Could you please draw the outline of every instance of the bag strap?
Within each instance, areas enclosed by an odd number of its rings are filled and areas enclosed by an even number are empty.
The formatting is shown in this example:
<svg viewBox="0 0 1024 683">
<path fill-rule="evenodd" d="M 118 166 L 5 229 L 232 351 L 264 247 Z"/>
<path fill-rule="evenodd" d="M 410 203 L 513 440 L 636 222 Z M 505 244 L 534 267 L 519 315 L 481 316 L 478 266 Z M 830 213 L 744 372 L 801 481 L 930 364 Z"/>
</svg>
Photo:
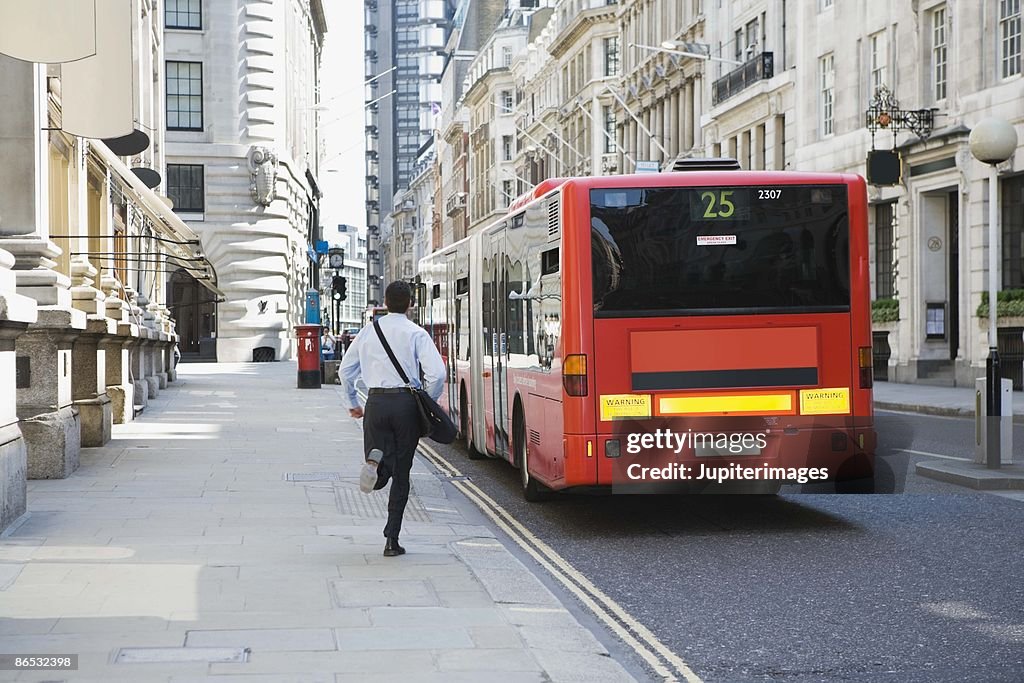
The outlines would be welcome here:
<svg viewBox="0 0 1024 683">
<path fill-rule="evenodd" d="M 410 388 L 412 388 L 411 384 L 407 375 L 401 366 L 385 337 L 377 319 L 374 319 L 373 323 L 375 331 L 392 363 L 403 381 Z"/>
</svg>

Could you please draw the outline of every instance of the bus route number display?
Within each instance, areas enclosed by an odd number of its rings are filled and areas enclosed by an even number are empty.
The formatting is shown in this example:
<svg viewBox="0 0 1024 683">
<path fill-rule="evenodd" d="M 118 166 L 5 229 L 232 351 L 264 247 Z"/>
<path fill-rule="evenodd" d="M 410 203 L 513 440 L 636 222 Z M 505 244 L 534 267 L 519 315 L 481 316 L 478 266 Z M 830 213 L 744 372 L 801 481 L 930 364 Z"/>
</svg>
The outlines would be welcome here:
<svg viewBox="0 0 1024 683">
<path fill-rule="evenodd" d="M 692 221 L 751 220 L 751 199 L 754 193 L 759 201 L 767 201 L 779 199 L 782 193 L 781 188 L 755 188 L 734 187 L 730 188 L 699 188 L 691 191 L 690 200 L 690 217 Z"/>
</svg>

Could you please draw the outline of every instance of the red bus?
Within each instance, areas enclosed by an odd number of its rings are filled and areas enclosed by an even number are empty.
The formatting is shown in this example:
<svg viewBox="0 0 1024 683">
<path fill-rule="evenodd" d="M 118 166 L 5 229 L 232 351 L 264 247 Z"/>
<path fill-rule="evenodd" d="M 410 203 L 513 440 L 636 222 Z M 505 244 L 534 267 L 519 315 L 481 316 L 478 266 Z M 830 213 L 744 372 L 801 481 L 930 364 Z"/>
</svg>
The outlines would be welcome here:
<svg viewBox="0 0 1024 683">
<path fill-rule="evenodd" d="M 683 172 L 547 180 L 512 205 L 506 215 L 475 234 L 422 259 L 419 272 L 429 300 L 421 323 L 443 326 L 449 380 L 444 401 L 465 438 L 471 457 L 502 457 L 520 469 L 525 498 L 536 501 L 551 490 L 651 483 L 649 477 L 699 484 L 697 474 L 728 469 L 749 486 L 739 490 L 777 491 L 782 482 L 825 479 L 851 490 L 872 490 L 874 451 L 866 187 L 856 175 L 698 170 Z"/>
</svg>

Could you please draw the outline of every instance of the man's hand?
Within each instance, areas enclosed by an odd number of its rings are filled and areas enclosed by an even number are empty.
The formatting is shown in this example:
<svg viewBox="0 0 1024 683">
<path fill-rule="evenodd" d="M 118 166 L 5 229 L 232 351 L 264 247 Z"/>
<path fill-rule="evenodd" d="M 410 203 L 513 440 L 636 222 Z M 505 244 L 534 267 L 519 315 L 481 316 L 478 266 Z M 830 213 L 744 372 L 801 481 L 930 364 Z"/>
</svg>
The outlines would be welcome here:
<svg viewBox="0 0 1024 683">
<path fill-rule="evenodd" d="M 364 413 L 362 408 L 357 407 L 349 409 L 349 413 L 351 417 L 358 419 L 363 417 Z"/>
</svg>

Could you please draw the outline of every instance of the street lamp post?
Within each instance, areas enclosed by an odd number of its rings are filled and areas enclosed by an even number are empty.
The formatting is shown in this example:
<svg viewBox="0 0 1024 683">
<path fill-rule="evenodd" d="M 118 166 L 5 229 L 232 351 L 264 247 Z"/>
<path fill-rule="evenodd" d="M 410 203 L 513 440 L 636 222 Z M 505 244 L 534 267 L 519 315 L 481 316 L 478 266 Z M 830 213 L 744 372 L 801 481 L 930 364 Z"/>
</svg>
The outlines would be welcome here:
<svg viewBox="0 0 1024 683">
<path fill-rule="evenodd" d="M 989 284 L 988 290 L 989 306 L 989 353 L 986 365 L 986 395 L 987 417 L 986 464 L 988 469 L 999 469 L 1001 462 L 1000 434 L 1001 422 L 1001 378 L 997 336 L 998 255 L 997 251 L 999 222 L 998 189 L 998 175 L 997 166 L 1012 157 L 1017 145 L 1017 135 L 1012 125 L 1000 119 L 988 118 L 978 123 L 970 133 L 969 144 L 972 155 L 980 161 L 990 165 L 991 173 L 989 184 L 988 266 Z"/>
</svg>

